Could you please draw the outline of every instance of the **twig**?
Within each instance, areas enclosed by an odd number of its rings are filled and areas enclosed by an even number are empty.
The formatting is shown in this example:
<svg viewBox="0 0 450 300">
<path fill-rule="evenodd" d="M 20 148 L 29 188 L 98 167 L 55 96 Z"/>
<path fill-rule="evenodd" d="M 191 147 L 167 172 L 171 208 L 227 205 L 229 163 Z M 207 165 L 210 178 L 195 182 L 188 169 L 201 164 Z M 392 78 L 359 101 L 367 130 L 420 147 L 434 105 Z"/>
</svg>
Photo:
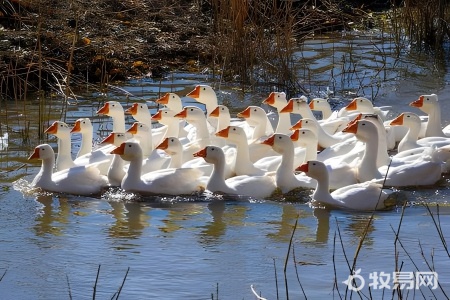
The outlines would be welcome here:
<svg viewBox="0 0 450 300">
<path fill-rule="evenodd" d="M 130 268 L 129 266 L 124 277 L 121 285 L 117 293 L 116 300 L 119 298 L 121 291 L 125 283 L 128 273 L 130 269 Z"/>
<path fill-rule="evenodd" d="M 286 294 L 286 300 L 289 300 L 289 293 L 287 279 L 286 272 L 289 255 L 291 248 L 294 235 L 298 222 L 299 215 L 297 215 L 297 216 L 291 236 L 289 242 L 288 251 L 286 255 L 284 266 L 284 271 L 283 269 L 284 275 L 285 284 Z"/>
<path fill-rule="evenodd" d="M 99 264 L 96 277 L 95 283 L 93 289 L 93 300 L 95 300 L 96 294 L 96 290 L 99 277 L 99 276 L 101 265 Z"/>
<path fill-rule="evenodd" d="M 69 297 L 70 300 L 72 300 L 72 296 L 70 284 L 68 275 L 66 273 L 66 279 L 68 287 Z"/>
<path fill-rule="evenodd" d="M 278 282 L 277 273 L 275 259 L 273 259 L 274 269 L 275 282 L 276 288 L 277 300 L 279 300 L 279 291 Z"/>
</svg>

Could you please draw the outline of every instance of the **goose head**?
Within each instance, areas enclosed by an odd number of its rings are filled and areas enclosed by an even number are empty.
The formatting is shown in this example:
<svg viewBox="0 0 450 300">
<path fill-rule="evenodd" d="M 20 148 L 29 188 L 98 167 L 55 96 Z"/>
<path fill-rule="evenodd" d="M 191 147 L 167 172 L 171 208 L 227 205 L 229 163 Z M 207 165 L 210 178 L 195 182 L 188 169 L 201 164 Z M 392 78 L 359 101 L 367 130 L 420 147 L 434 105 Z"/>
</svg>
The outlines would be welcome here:
<svg viewBox="0 0 450 300">
<path fill-rule="evenodd" d="M 36 146 L 33 152 L 28 158 L 28 160 L 36 159 L 43 160 L 50 160 L 50 159 L 54 160 L 55 156 L 53 148 L 48 144 L 42 144 L 37 146 Z"/>
<path fill-rule="evenodd" d="M 158 110 L 151 118 L 152 121 L 157 121 L 162 124 L 165 125 L 169 125 L 175 123 L 178 119 L 174 116 L 178 113 L 176 111 L 169 109 L 170 110 L 164 109 L 166 110 Z"/>
<path fill-rule="evenodd" d="M 135 120 L 141 122 L 145 122 L 145 123 L 149 122 L 149 115 L 150 115 L 147 104 L 143 103 L 133 103 L 131 107 L 127 108 L 123 113 L 132 115 Z"/>
<path fill-rule="evenodd" d="M 319 110 L 317 111 L 329 110 L 331 109 L 330 105 L 327 99 L 319 98 L 315 98 L 310 101 L 309 106 L 311 110 Z"/>
<path fill-rule="evenodd" d="M 247 138 L 244 129 L 238 126 L 229 126 L 217 132 L 215 135 L 219 137 L 226 138 L 230 140 L 235 142 L 240 141 L 247 141 Z"/>
<path fill-rule="evenodd" d="M 220 163 L 225 161 L 225 158 L 223 150 L 219 147 L 215 146 L 208 146 L 193 154 L 194 157 L 200 157 L 204 158 L 205 161 L 212 164 Z"/>
<path fill-rule="evenodd" d="M 396 125 L 398 126 L 403 125 L 408 127 L 409 128 L 420 128 L 421 124 L 421 122 L 420 118 L 417 114 L 408 112 L 403 112 L 405 113 L 402 113 L 390 122 L 390 125 Z"/>
<path fill-rule="evenodd" d="M 114 149 L 109 153 L 113 154 L 117 154 L 120 155 L 123 160 L 130 161 L 140 158 L 142 158 L 142 150 L 138 142 L 129 142 L 124 142 L 119 146 Z"/>
<path fill-rule="evenodd" d="M 179 153 L 183 151 L 181 142 L 180 142 L 178 138 L 174 137 L 168 137 L 164 139 L 164 141 L 159 144 L 156 148 L 157 149 L 163 150 L 170 155 L 174 155 Z"/>
<path fill-rule="evenodd" d="M 121 145 L 124 142 L 132 138 L 132 134 L 128 132 L 123 133 L 119 132 L 111 132 L 108 136 L 101 141 L 100 144 L 111 144 L 117 147 Z"/>
<path fill-rule="evenodd" d="M 119 102 L 115 101 L 107 101 L 96 113 L 99 115 L 106 115 L 112 117 L 119 116 L 123 116 L 124 112 L 122 105 Z"/>
<path fill-rule="evenodd" d="M 91 131 L 93 127 L 91 122 L 89 118 L 79 118 L 81 119 L 77 119 L 73 127 L 70 132 L 73 133 L 83 133 Z"/>
<path fill-rule="evenodd" d="M 207 85 L 197 85 L 194 89 L 185 96 L 187 96 L 195 99 L 196 101 L 206 105 L 207 111 L 212 111 L 218 104 L 216 93 L 211 86 Z"/>
<path fill-rule="evenodd" d="M 309 118 L 304 118 L 302 119 L 301 119 L 295 124 L 291 127 L 291 130 L 306 129 L 308 129 L 312 131 L 317 135 L 319 131 L 318 128 L 318 126 L 320 126 L 316 120 Z"/>
<path fill-rule="evenodd" d="M 287 103 L 286 94 L 283 92 L 271 92 L 269 95 L 262 103 L 265 104 L 269 105 L 276 108 L 279 111 L 285 107 Z"/>
<path fill-rule="evenodd" d="M 168 93 L 167 93 L 163 96 L 155 101 L 156 103 L 164 105 L 171 110 L 172 110 L 176 113 L 180 112 L 183 108 L 182 106 L 182 102 L 181 98 L 177 94 L 170 92 Z"/>
<path fill-rule="evenodd" d="M 71 129 L 69 127 L 65 122 L 59 121 L 54 121 L 51 126 L 44 131 L 44 133 L 52 134 L 58 137 L 58 138 L 62 138 L 68 136 L 70 136 Z"/>
<path fill-rule="evenodd" d="M 188 123 L 195 123 L 201 120 L 206 120 L 206 118 L 203 111 L 199 108 L 194 106 L 185 106 L 182 111 L 176 114 L 174 117 L 185 119 Z"/>
<path fill-rule="evenodd" d="M 345 110 L 350 111 L 358 111 L 362 113 L 373 113 L 374 111 L 373 103 L 368 99 L 364 97 L 355 97 L 345 108 Z"/>
<path fill-rule="evenodd" d="M 127 130 L 127 132 L 132 134 L 133 135 L 137 135 L 142 136 L 140 135 L 148 134 L 151 132 L 149 126 L 144 123 L 138 122 L 134 122 L 131 127 Z"/>
<path fill-rule="evenodd" d="M 292 141 L 301 143 L 299 144 L 302 145 L 307 145 L 311 144 L 313 145 L 317 145 L 318 141 L 317 136 L 312 130 L 304 128 L 302 128 L 294 131 L 292 135 L 290 137 Z"/>
<path fill-rule="evenodd" d="M 291 98 L 280 112 L 281 113 L 291 113 L 300 114 L 305 111 L 305 109 L 309 110 L 308 100 L 306 96 L 302 96 L 298 98 Z"/>
<path fill-rule="evenodd" d="M 438 96 L 435 94 L 432 94 L 428 95 L 421 95 L 418 99 L 414 101 L 409 104 L 410 106 L 419 108 L 421 110 L 426 113 L 428 113 L 433 110 L 433 109 L 437 104 L 438 106 Z"/>
<path fill-rule="evenodd" d="M 370 121 L 362 119 L 357 121 L 352 122 L 345 128 L 344 128 L 342 132 L 353 133 L 355 134 L 358 139 L 364 142 L 366 142 L 374 139 L 378 134 L 376 125 Z"/>
<path fill-rule="evenodd" d="M 289 136 L 285 134 L 279 133 L 275 133 L 270 137 L 262 142 L 262 144 L 268 145 L 272 147 L 275 152 L 282 154 L 288 149 L 294 148 L 293 147 L 293 142 Z"/>
<path fill-rule="evenodd" d="M 217 129 L 218 131 L 225 128 L 226 125 L 227 127 L 230 123 L 231 118 L 230 114 L 229 109 L 227 106 L 223 105 L 218 105 L 209 115 L 209 117 L 214 117 L 218 119 L 218 125 Z"/>
<path fill-rule="evenodd" d="M 255 126 L 259 124 L 265 124 L 267 117 L 266 112 L 261 107 L 257 106 L 249 106 L 243 111 L 238 113 L 236 117 L 243 118 L 252 126 Z"/>
<path fill-rule="evenodd" d="M 328 171 L 324 163 L 316 160 L 309 160 L 309 161 L 296 168 L 295 171 L 302 172 L 303 172 L 308 176 L 312 178 L 317 179 L 321 178 L 326 174 L 328 174 Z"/>
</svg>

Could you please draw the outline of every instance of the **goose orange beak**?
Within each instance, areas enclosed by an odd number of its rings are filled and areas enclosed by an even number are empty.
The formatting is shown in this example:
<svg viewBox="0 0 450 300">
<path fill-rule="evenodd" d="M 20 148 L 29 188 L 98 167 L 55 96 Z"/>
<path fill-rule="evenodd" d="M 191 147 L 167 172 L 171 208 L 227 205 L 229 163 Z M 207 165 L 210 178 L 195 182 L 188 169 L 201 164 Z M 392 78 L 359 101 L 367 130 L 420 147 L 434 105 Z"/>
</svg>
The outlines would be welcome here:
<svg viewBox="0 0 450 300">
<path fill-rule="evenodd" d="M 404 114 L 402 113 L 390 122 L 390 125 L 403 125 L 404 118 Z"/>
<path fill-rule="evenodd" d="M 209 116 L 212 117 L 219 117 L 220 115 L 220 110 L 218 105 L 210 114 Z"/>
<path fill-rule="evenodd" d="M 300 120 L 289 129 L 291 130 L 297 130 L 302 128 L 302 120 Z"/>
<path fill-rule="evenodd" d="M 138 123 L 136 122 L 126 131 L 129 132 L 134 135 L 135 134 L 138 132 Z"/>
<path fill-rule="evenodd" d="M 186 96 L 196 99 L 200 97 L 200 91 L 201 87 L 199 85 L 195 87 L 194 90 L 193 90 L 186 95 Z"/>
<path fill-rule="evenodd" d="M 159 149 L 164 150 L 168 148 L 169 145 L 168 141 L 169 143 L 169 138 L 165 138 L 164 141 L 159 144 L 156 148 L 157 149 Z"/>
<path fill-rule="evenodd" d="M 187 110 L 185 109 L 184 108 L 181 112 L 177 113 L 174 117 L 182 118 L 183 119 L 187 117 Z"/>
<path fill-rule="evenodd" d="M 156 121 L 158 121 L 162 119 L 162 113 L 160 109 L 158 112 L 151 117 L 151 120 Z"/>
<path fill-rule="evenodd" d="M 353 99 L 345 108 L 345 110 L 351 111 L 356 110 L 357 110 L 357 99 Z"/>
<path fill-rule="evenodd" d="M 287 104 L 280 112 L 281 113 L 291 113 L 293 111 L 294 105 L 294 100 L 290 99 Z"/>
<path fill-rule="evenodd" d="M 314 110 L 314 101 L 311 101 L 309 104 L 310 109 L 313 110 Z"/>
<path fill-rule="evenodd" d="M 263 101 L 262 103 L 264 104 L 273 105 L 275 104 L 275 97 L 276 93 L 275 92 L 271 92 L 268 97 L 264 100 Z"/>
<path fill-rule="evenodd" d="M 108 115 L 109 111 L 109 102 L 106 102 L 96 113 L 100 115 Z"/>
<path fill-rule="evenodd" d="M 262 144 L 269 145 L 269 146 L 273 146 L 274 144 L 275 137 L 273 134 L 272 136 L 262 142 Z"/>
<path fill-rule="evenodd" d="M 37 159 L 41 158 L 40 157 L 39 152 L 39 147 L 36 147 L 33 152 L 28 158 L 28 160 Z"/>
<path fill-rule="evenodd" d="M 160 98 L 154 101 L 156 102 L 156 103 L 164 105 L 167 105 L 169 101 L 170 94 L 168 93 L 165 94 L 165 95 Z"/>
<path fill-rule="evenodd" d="M 126 109 L 124 112 L 126 114 L 136 115 L 137 114 L 138 104 L 139 103 L 134 103 L 131 107 Z"/>
<path fill-rule="evenodd" d="M 250 118 L 250 111 L 251 111 L 250 107 L 248 107 L 243 111 L 238 113 L 237 116 L 237 117 L 244 118 Z"/>
<path fill-rule="evenodd" d="M 308 172 L 308 163 L 305 163 L 295 169 L 295 171 L 297 171 L 306 172 L 304 173 Z"/>
<path fill-rule="evenodd" d="M 206 157 L 207 153 L 206 147 L 204 148 L 203 149 L 199 151 L 194 153 L 193 156 L 196 157 L 204 157 L 202 158 Z"/>
<path fill-rule="evenodd" d="M 424 98 L 424 96 L 420 96 L 419 99 L 414 101 L 409 104 L 409 105 L 413 107 L 417 107 L 419 108 L 423 106 Z"/>
<path fill-rule="evenodd" d="M 229 132 L 229 127 L 230 129 L 229 125 L 228 127 L 221 130 L 216 133 L 215 135 L 219 137 L 228 138 Z"/>
<path fill-rule="evenodd" d="M 44 131 L 44 133 L 52 134 L 56 134 L 58 130 L 57 122 L 55 121 L 51 126 Z"/>
<path fill-rule="evenodd" d="M 300 135 L 299 134 L 299 130 L 295 130 L 291 136 L 290 137 L 292 141 L 298 141 Z"/>
<path fill-rule="evenodd" d="M 80 132 L 81 130 L 81 122 L 78 120 L 77 120 L 74 125 L 74 126 L 71 130 L 70 132 L 73 133 Z"/>
<path fill-rule="evenodd" d="M 348 126 L 341 131 L 344 132 L 356 134 L 357 132 L 358 125 L 358 121 L 352 121 L 351 123 L 347 125 Z"/>
<path fill-rule="evenodd" d="M 114 144 L 114 134 L 112 133 L 110 133 L 107 137 L 100 142 L 100 144 Z"/>
<path fill-rule="evenodd" d="M 122 155 L 124 154 L 125 144 L 126 143 L 122 143 L 119 147 L 117 147 L 110 152 L 111 154 L 115 154 Z"/>
</svg>

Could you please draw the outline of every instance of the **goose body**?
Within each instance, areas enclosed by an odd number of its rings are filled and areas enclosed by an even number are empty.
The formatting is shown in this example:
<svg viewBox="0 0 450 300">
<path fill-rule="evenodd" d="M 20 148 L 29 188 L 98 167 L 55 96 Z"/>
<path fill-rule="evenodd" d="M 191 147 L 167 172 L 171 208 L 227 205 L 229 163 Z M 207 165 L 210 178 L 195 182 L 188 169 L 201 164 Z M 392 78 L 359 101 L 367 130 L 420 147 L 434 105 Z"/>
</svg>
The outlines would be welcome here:
<svg viewBox="0 0 450 300">
<path fill-rule="evenodd" d="M 113 186 L 120 187 L 122 180 L 126 173 L 125 165 L 129 163 L 127 163 L 119 156 L 121 155 L 112 154 L 113 158 L 108 170 L 107 175 L 109 186 Z M 100 144 L 107 144 L 112 147 L 111 152 L 115 148 L 119 146 L 124 142 L 132 138 L 132 134 L 127 132 L 125 133 L 111 132 Z"/>
<path fill-rule="evenodd" d="M 207 183 L 206 189 L 210 191 L 230 195 L 238 195 L 263 199 L 270 196 L 274 192 L 276 187 L 272 177 L 270 176 L 256 176 L 242 175 L 233 177 L 225 180 L 224 174 L 225 168 L 225 158 L 222 148 L 215 146 L 208 146 L 194 154 L 195 157 L 203 157 L 205 161 L 214 165 L 213 171 Z"/>
<path fill-rule="evenodd" d="M 381 184 L 379 184 L 369 181 L 350 185 L 337 189 L 330 193 L 328 171 L 323 162 L 312 160 L 300 166 L 295 170 L 304 172 L 309 176 L 313 178 L 317 181 L 317 185 L 312 195 L 312 204 L 316 206 L 324 206 L 332 208 L 366 211 L 381 210 L 393 206 L 388 200 L 391 195 L 393 195 L 394 191 L 387 189 L 383 189 Z"/>
<path fill-rule="evenodd" d="M 51 192 L 66 193 L 78 195 L 88 195 L 99 194 L 108 184 L 108 180 L 105 176 L 101 175 L 95 163 L 93 164 L 82 166 L 76 166 L 52 173 L 55 161 L 55 155 L 51 146 L 47 144 L 41 144 L 35 148 L 33 153 L 29 156 L 28 160 L 35 159 L 39 159 L 43 161 L 39 172 L 33 180 L 31 185 L 42 189 Z"/>
<path fill-rule="evenodd" d="M 280 189 L 282 193 L 286 193 L 292 190 L 299 188 L 314 188 L 316 184 L 315 180 L 303 174 L 294 174 L 295 165 L 299 165 L 295 163 L 294 150 L 294 146 L 293 142 L 290 137 L 284 134 L 276 133 L 267 139 L 263 141 L 263 143 L 272 147 L 276 152 L 280 153 L 282 158 L 279 166 L 276 172 L 276 186 Z"/>
<path fill-rule="evenodd" d="M 439 102 L 437 94 L 430 94 L 428 95 L 421 95 L 418 99 L 414 101 L 409 104 L 410 106 L 415 107 L 419 109 L 423 112 L 427 114 L 427 118 L 421 124 L 421 129 L 418 137 L 446 137 L 450 136 L 450 134 L 444 133 L 444 130 L 448 132 L 448 126 L 443 130 L 441 122 L 441 111 Z"/>
<path fill-rule="evenodd" d="M 199 179 L 202 174 L 201 170 L 190 168 L 173 168 L 160 170 L 142 174 L 142 164 L 143 156 L 141 146 L 136 142 L 125 142 L 111 152 L 114 154 L 118 154 L 125 160 L 130 162 L 128 170 L 121 183 L 121 188 L 128 192 L 136 192 L 142 194 L 158 194 L 177 195 L 190 194 L 202 190 L 201 183 Z"/>
</svg>

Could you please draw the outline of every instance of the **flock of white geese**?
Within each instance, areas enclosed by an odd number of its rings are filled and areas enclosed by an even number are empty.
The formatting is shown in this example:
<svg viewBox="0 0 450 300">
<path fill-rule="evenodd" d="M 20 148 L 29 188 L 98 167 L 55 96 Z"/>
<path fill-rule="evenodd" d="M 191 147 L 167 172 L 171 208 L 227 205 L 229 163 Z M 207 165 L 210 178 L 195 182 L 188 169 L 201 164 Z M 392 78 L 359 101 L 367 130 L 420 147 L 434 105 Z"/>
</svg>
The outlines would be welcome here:
<svg viewBox="0 0 450 300">
<path fill-rule="evenodd" d="M 199 85 L 186 95 L 205 105 L 206 112 L 196 106 L 183 106 L 180 97 L 174 93 L 168 93 L 157 101 L 165 107 L 152 116 L 145 103 L 135 103 L 125 110 L 119 102 L 109 100 L 96 113 L 112 117 L 113 131 L 93 150 L 93 127 L 88 117 L 78 119 L 72 128 L 62 121 L 55 121 L 45 132 L 58 138 L 58 154 L 47 144 L 38 145 L 28 159 L 42 159 L 41 169 L 32 182 L 32 186 L 46 191 L 82 195 L 100 194 L 105 188 L 116 186 L 127 192 L 156 195 L 184 195 L 206 190 L 215 193 L 244 196 L 262 199 L 270 197 L 275 192 L 287 193 L 297 188 L 312 189 L 311 204 L 328 207 L 356 210 L 374 210 L 390 208 L 395 187 L 434 185 L 450 168 L 450 128 L 442 128 L 440 107 L 437 94 L 423 95 L 409 105 L 422 115 L 407 111 L 391 120 L 386 120 L 388 107 L 374 107 L 371 101 L 360 96 L 338 111 L 333 111 L 326 99 L 315 98 L 310 101 L 304 96 L 287 100 L 284 92 L 273 92 L 262 102 L 277 109 L 269 113 L 259 106 L 249 106 L 232 119 L 228 107 L 218 104 L 216 93 L 209 85 Z M 81 146 L 74 160 L 72 155 L 71 134 L 82 134 Z M 125 114 L 131 114 L 136 123 L 126 129 Z M 291 124 L 291 114 L 299 114 L 301 118 L 296 124 Z M 320 111 L 322 118 L 317 119 L 312 111 Z M 156 121 L 162 126 L 153 126 Z M 390 155 L 392 149 L 396 155 Z"/>
</svg>

